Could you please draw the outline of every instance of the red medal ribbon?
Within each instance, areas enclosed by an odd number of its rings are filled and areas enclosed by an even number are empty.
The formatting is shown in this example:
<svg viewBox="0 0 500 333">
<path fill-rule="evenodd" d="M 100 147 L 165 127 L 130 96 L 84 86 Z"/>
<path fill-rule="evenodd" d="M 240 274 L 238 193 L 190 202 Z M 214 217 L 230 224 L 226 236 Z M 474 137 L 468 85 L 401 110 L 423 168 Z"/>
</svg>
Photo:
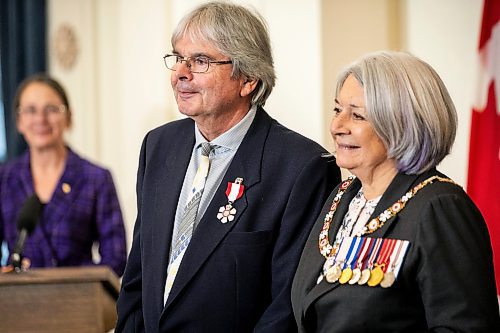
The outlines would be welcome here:
<svg viewBox="0 0 500 333">
<path fill-rule="evenodd" d="M 370 254 L 368 262 L 366 266 L 365 267 L 369 269 L 372 269 L 375 258 L 376 258 L 380 248 L 380 246 L 383 240 L 382 238 L 377 238 L 375 242 L 375 244 Z"/>
<path fill-rule="evenodd" d="M 377 265 L 379 265 L 384 273 L 387 271 L 388 266 L 388 262 L 390 255 L 394 249 L 397 240 L 395 239 L 384 239 L 384 242 L 381 249 L 380 254 L 377 261 Z"/>
<path fill-rule="evenodd" d="M 396 265 L 398 261 L 400 254 L 400 252 L 403 246 L 403 241 L 401 240 L 396 240 L 397 244 L 397 250 L 393 256 L 392 255 L 393 259 L 388 263 L 388 265 L 390 269 L 389 271 L 394 271 Z"/>
<path fill-rule="evenodd" d="M 357 263 L 355 267 L 361 269 L 365 260 L 368 255 L 369 251 L 368 251 L 372 242 L 373 238 L 365 237 L 364 240 L 362 249 L 357 259 Z"/>
<path fill-rule="evenodd" d="M 244 187 L 245 186 L 240 183 L 238 183 L 228 182 L 228 185 L 225 193 L 228 199 L 229 203 L 232 203 L 238 199 L 243 195 L 244 191 Z"/>
</svg>

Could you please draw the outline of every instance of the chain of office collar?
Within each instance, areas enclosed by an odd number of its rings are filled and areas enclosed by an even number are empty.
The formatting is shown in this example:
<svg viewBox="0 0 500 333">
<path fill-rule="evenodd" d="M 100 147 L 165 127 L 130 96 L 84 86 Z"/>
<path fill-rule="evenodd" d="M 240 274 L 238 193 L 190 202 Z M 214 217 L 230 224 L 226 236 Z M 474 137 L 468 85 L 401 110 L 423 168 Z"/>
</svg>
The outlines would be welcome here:
<svg viewBox="0 0 500 333">
<path fill-rule="evenodd" d="M 417 192 L 429 184 L 437 180 L 438 181 L 451 183 L 460 186 L 450 179 L 437 176 L 433 176 L 423 181 L 404 194 L 401 198 L 376 217 L 366 223 L 362 230 L 357 236 L 360 236 L 372 233 L 380 228 L 391 218 L 404 208 L 407 202 L 414 197 Z M 329 243 L 329 229 L 339 202 L 347 189 L 349 187 L 356 177 L 351 175 L 340 185 L 338 191 L 333 200 L 330 210 L 325 217 L 323 227 L 319 235 L 319 249 L 321 254 L 326 258 L 335 255 L 339 246 L 339 242 L 335 241 L 333 245 Z"/>
</svg>

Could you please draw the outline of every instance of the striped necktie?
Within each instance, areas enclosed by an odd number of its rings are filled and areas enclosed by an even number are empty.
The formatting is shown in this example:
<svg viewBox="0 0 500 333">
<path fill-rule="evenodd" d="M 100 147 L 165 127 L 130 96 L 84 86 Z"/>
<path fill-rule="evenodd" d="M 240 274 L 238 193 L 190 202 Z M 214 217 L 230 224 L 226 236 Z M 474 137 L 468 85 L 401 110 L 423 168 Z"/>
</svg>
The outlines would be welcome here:
<svg viewBox="0 0 500 333">
<path fill-rule="evenodd" d="M 197 215 L 200 202 L 203 192 L 210 165 L 209 155 L 213 148 L 208 142 L 203 142 L 201 145 L 201 153 L 199 166 L 196 173 L 191 190 L 188 197 L 186 206 L 177 230 L 176 235 L 173 235 L 173 244 L 170 257 L 170 262 L 167 277 L 165 295 L 165 302 L 172 286 L 183 256 L 188 246 L 194 230 Z"/>
</svg>

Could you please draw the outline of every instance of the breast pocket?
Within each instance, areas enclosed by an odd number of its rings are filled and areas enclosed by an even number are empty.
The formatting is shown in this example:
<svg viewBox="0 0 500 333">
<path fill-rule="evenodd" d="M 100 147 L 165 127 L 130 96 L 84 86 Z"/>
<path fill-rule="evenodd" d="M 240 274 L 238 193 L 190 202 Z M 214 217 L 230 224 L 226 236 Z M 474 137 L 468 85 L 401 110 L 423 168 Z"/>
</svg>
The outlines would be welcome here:
<svg viewBox="0 0 500 333">
<path fill-rule="evenodd" d="M 235 311 L 237 315 L 236 321 L 242 325 L 255 322 L 270 301 L 271 297 L 271 271 L 273 240 L 273 233 L 270 231 L 257 231 L 255 232 L 235 232 L 229 233 L 224 241 L 224 251 L 228 256 L 233 264 L 234 276 L 232 283 L 235 289 Z"/>
<path fill-rule="evenodd" d="M 235 264 L 236 272 L 236 280 L 240 279 L 248 281 L 252 280 L 256 282 L 270 272 L 272 255 L 273 239 L 271 231 L 258 231 L 254 232 L 237 232 L 229 233 L 226 238 L 223 246 L 225 255 L 229 260 Z M 256 281 L 253 277 L 257 277 Z"/>
</svg>

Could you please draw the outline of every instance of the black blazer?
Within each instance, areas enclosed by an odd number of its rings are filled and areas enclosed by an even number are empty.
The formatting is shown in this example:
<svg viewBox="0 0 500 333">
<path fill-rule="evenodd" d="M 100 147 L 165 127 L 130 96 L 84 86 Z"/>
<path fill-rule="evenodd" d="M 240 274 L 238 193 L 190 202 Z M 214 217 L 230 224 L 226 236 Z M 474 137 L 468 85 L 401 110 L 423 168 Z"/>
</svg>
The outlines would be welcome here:
<svg viewBox="0 0 500 333">
<path fill-rule="evenodd" d="M 409 240 L 410 245 L 396 281 L 391 287 L 387 288 L 334 283 L 330 284 L 324 280 L 316 286 L 316 282 L 325 260 L 318 250 L 319 233 L 326 213 L 328 212 L 337 189 L 333 191 L 311 232 L 304 249 L 294 280 L 292 290 L 292 301 L 295 318 L 301 332 L 422 332 L 431 331 L 500 332 L 499 311 L 493 269 L 491 245 L 486 225 L 477 208 L 460 187 L 445 182 L 435 182 L 425 187 L 413 197 L 399 214 L 387 221 L 382 228 L 368 236 Z M 371 218 L 377 216 L 417 184 L 433 175 L 444 176 L 434 169 L 420 176 L 398 174 L 382 197 Z M 332 221 L 329 237 L 331 244 L 334 239 L 351 200 L 361 187 L 360 181 L 356 179 L 343 196 Z"/>
<path fill-rule="evenodd" d="M 327 196 L 340 179 L 340 172 L 333 159 L 324 157 L 325 150 L 314 142 L 280 125 L 263 110 L 259 109 L 253 122 L 230 165 L 218 189 L 194 233 L 183 259 L 165 308 L 163 298 L 175 212 L 179 195 L 194 143 L 194 122 L 190 119 L 175 121 L 149 132 L 142 145 L 137 182 L 138 215 L 135 225 L 133 242 L 117 304 L 118 316 L 117 332 L 261 332 L 292 332 L 296 330 L 291 307 L 290 296 L 291 283 L 305 240 Z M 225 194 L 227 182 L 232 182 L 238 177 L 244 177 L 245 193 L 234 203 L 237 213 L 234 221 L 223 224 L 216 217 L 220 206 L 228 203 Z"/>
</svg>

